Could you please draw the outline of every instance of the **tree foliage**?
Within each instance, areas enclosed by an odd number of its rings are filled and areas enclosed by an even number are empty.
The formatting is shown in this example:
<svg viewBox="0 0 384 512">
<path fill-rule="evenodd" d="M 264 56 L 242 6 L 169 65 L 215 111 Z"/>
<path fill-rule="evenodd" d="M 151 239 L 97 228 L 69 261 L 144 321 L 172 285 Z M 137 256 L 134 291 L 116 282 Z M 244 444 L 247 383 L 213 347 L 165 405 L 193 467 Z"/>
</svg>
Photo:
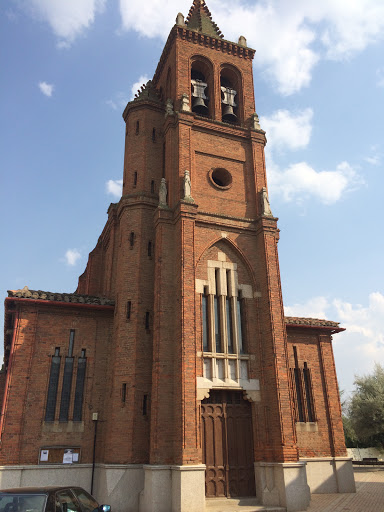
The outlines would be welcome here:
<svg viewBox="0 0 384 512">
<path fill-rule="evenodd" d="M 372 374 L 360 377 L 356 377 L 355 383 L 356 388 L 352 396 L 348 409 L 348 415 L 344 423 L 346 428 L 346 439 L 348 435 L 353 444 L 357 441 L 365 445 L 384 447 L 384 368 L 377 363 Z"/>
</svg>

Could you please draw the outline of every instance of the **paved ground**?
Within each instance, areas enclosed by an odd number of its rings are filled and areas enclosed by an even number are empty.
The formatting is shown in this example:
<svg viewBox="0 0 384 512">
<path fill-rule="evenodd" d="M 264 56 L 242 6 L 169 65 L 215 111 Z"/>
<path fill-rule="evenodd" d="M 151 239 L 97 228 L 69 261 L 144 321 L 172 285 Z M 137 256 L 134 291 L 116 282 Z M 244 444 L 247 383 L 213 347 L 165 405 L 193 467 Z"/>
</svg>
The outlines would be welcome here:
<svg viewBox="0 0 384 512">
<path fill-rule="evenodd" d="M 355 477 L 357 492 L 349 494 L 316 494 L 311 496 L 311 503 L 306 512 L 384 512 L 384 468 L 368 468 L 354 468 Z M 264 507 L 252 505 L 252 500 L 244 499 L 237 500 L 207 500 L 206 505 L 206 512 L 279 512 L 284 509 L 277 507 Z"/>
<path fill-rule="evenodd" d="M 354 494 L 322 494 L 312 495 L 310 506 L 306 512 L 384 512 L 384 469 L 368 468 L 360 469 L 355 467 L 355 479 L 357 492 Z"/>
</svg>

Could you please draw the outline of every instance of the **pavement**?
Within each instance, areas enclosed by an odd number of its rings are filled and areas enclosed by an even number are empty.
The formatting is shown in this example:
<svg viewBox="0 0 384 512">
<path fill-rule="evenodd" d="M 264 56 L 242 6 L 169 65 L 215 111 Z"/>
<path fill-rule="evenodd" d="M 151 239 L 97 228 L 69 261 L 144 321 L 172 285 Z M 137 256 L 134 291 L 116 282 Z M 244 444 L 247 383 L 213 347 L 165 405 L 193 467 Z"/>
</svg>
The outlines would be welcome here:
<svg viewBox="0 0 384 512">
<path fill-rule="evenodd" d="M 355 466 L 354 470 L 356 486 L 356 493 L 335 494 L 315 494 L 311 495 L 311 502 L 307 512 L 384 512 L 384 468 L 370 467 L 356 468 Z M 237 500 L 229 500 L 225 499 L 221 500 L 216 499 L 212 500 L 206 500 L 206 512 L 276 512 L 285 511 L 285 508 L 275 507 L 264 507 L 255 505 L 253 501 L 244 498 Z"/>
<path fill-rule="evenodd" d="M 384 469 L 373 467 L 371 468 L 354 468 L 356 487 L 356 493 L 346 494 L 313 494 L 311 497 L 311 502 L 307 512 L 384 512 Z"/>
</svg>

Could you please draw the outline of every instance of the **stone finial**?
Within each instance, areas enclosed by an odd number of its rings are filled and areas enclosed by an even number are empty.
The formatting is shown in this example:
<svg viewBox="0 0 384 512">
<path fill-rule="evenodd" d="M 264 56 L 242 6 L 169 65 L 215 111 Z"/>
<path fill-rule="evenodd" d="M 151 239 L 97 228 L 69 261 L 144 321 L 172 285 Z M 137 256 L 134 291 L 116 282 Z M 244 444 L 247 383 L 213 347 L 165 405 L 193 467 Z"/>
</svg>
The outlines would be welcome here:
<svg viewBox="0 0 384 512">
<path fill-rule="evenodd" d="M 161 181 L 159 189 L 159 206 L 162 207 L 167 207 L 167 189 L 166 182 L 165 178 L 162 178 Z"/>
<path fill-rule="evenodd" d="M 194 201 L 191 195 L 191 185 L 190 174 L 188 170 L 185 170 L 184 173 L 184 201 L 193 202 L 195 202 Z"/>
<path fill-rule="evenodd" d="M 261 130 L 260 124 L 259 122 L 259 118 L 256 112 L 252 115 L 252 128 L 256 130 Z"/>
<path fill-rule="evenodd" d="M 176 24 L 180 26 L 185 26 L 184 14 L 183 16 L 183 14 L 179 12 L 176 18 Z"/>
<path fill-rule="evenodd" d="M 189 98 L 188 94 L 184 93 L 183 93 L 181 101 L 180 111 L 183 112 L 189 112 L 191 111 L 189 102 Z"/>
<path fill-rule="evenodd" d="M 169 115 L 173 115 L 174 113 L 173 107 L 173 103 L 172 99 L 168 98 L 166 101 L 166 110 L 165 117 L 167 117 Z"/>
<path fill-rule="evenodd" d="M 247 41 L 245 37 L 241 35 L 238 40 L 238 44 L 241 46 L 247 47 Z"/>
<path fill-rule="evenodd" d="M 266 187 L 263 187 L 261 191 L 261 214 L 267 216 L 273 216 L 270 206 Z"/>
</svg>

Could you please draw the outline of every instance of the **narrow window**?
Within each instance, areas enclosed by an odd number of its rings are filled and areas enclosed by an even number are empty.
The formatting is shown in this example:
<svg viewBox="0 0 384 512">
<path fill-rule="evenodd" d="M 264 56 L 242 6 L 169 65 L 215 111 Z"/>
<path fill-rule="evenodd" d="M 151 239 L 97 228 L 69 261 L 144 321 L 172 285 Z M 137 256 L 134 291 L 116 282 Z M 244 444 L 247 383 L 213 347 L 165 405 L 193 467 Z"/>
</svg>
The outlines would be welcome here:
<svg viewBox="0 0 384 512">
<path fill-rule="evenodd" d="M 151 193 L 154 194 L 155 192 L 155 182 L 153 179 L 151 182 Z"/>
<path fill-rule="evenodd" d="M 73 417 L 73 421 L 82 421 L 82 411 L 83 403 L 84 389 L 86 369 L 86 350 L 82 348 L 81 355 L 78 359 L 77 373 L 76 382 L 74 404 Z"/>
<path fill-rule="evenodd" d="M 71 329 L 70 332 L 69 346 L 68 353 L 68 357 L 72 357 L 73 353 L 73 349 L 75 334 L 75 330 L 73 329 Z"/>
<path fill-rule="evenodd" d="M 121 392 L 121 399 L 122 403 L 125 403 L 126 401 L 126 395 L 127 385 L 126 383 L 122 383 Z"/>
<path fill-rule="evenodd" d="M 219 353 L 223 352 L 221 341 L 221 316 L 219 296 L 219 272 L 218 268 L 215 272 L 216 284 L 216 293 L 214 297 L 214 320 L 215 340 L 216 352 Z"/>
<path fill-rule="evenodd" d="M 130 247 L 133 248 L 134 244 L 135 235 L 134 232 L 131 232 L 130 235 Z"/>
<path fill-rule="evenodd" d="M 233 344 L 232 325 L 232 309 L 231 298 L 229 297 L 227 298 L 226 299 L 226 305 L 227 327 L 227 333 L 228 349 L 228 353 L 233 354 L 234 352 Z"/>
<path fill-rule="evenodd" d="M 70 400 L 71 389 L 73 370 L 73 357 L 66 357 L 65 360 L 63 380 L 61 398 L 59 418 L 59 421 L 64 422 L 68 421 L 68 415 Z"/>
<path fill-rule="evenodd" d="M 135 170 L 134 174 L 133 185 L 133 187 L 136 187 L 137 186 L 137 182 L 138 174 Z"/>
<path fill-rule="evenodd" d="M 148 255 L 148 257 L 152 257 L 152 242 L 150 241 L 149 240 L 147 249 Z"/>
<path fill-rule="evenodd" d="M 305 390 L 308 417 L 308 421 L 310 422 L 314 422 L 315 420 L 314 408 L 312 392 L 311 385 L 311 381 L 310 370 L 307 366 L 307 364 L 305 361 L 304 365 L 303 374 Z"/>
<path fill-rule="evenodd" d="M 166 148 L 166 144 L 164 141 L 163 146 L 162 163 L 162 177 L 165 178 L 165 160 Z"/>
<path fill-rule="evenodd" d="M 59 378 L 61 357 L 60 356 L 60 349 L 58 346 L 55 350 L 54 356 L 52 356 L 47 398 L 45 420 L 47 422 L 53 422 L 55 418 L 55 414 L 57 397 L 58 384 Z"/>
<path fill-rule="evenodd" d="M 209 349 L 208 336 L 208 297 L 206 293 L 206 288 L 204 288 L 204 293 L 202 296 L 202 327 L 203 347 L 203 351 L 208 353 Z"/>
<path fill-rule="evenodd" d="M 126 319 L 129 320 L 130 320 L 131 316 L 131 311 L 132 305 L 131 301 L 127 301 L 126 310 Z"/>
<path fill-rule="evenodd" d="M 147 415 L 148 401 L 148 395 L 146 394 L 145 393 L 143 397 L 142 412 L 144 416 Z"/>
<path fill-rule="evenodd" d="M 147 311 L 145 315 L 145 329 L 148 330 L 150 329 L 150 312 Z"/>
<path fill-rule="evenodd" d="M 139 126 L 139 121 L 136 121 L 136 135 L 140 134 L 139 133 L 140 125 Z"/>
<path fill-rule="evenodd" d="M 300 422 L 305 422 L 304 404 L 303 395 L 302 383 L 301 378 L 301 371 L 299 367 L 297 349 L 294 345 L 293 350 L 295 363 L 294 374 L 294 379 L 296 396 L 297 414 L 297 420 Z"/>
<path fill-rule="evenodd" d="M 237 299 L 237 320 L 238 342 L 238 347 L 240 355 L 245 353 L 244 332 L 244 308 L 243 301 L 240 296 Z"/>
<path fill-rule="evenodd" d="M 298 419 L 299 422 L 305 422 L 303 403 L 301 390 L 300 369 L 295 367 L 294 372 L 295 384 L 296 396 Z"/>
<path fill-rule="evenodd" d="M 157 129 L 153 128 L 152 133 L 152 142 L 156 142 L 156 130 Z"/>
<path fill-rule="evenodd" d="M 61 399 L 60 407 L 59 420 L 64 422 L 68 421 L 68 415 L 70 400 L 72 381 L 74 360 L 73 355 L 73 351 L 75 335 L 75 330 L 71 328 L 70 333 L 69 342 L 68 355 L 65 359 Z"/>
</svg>

